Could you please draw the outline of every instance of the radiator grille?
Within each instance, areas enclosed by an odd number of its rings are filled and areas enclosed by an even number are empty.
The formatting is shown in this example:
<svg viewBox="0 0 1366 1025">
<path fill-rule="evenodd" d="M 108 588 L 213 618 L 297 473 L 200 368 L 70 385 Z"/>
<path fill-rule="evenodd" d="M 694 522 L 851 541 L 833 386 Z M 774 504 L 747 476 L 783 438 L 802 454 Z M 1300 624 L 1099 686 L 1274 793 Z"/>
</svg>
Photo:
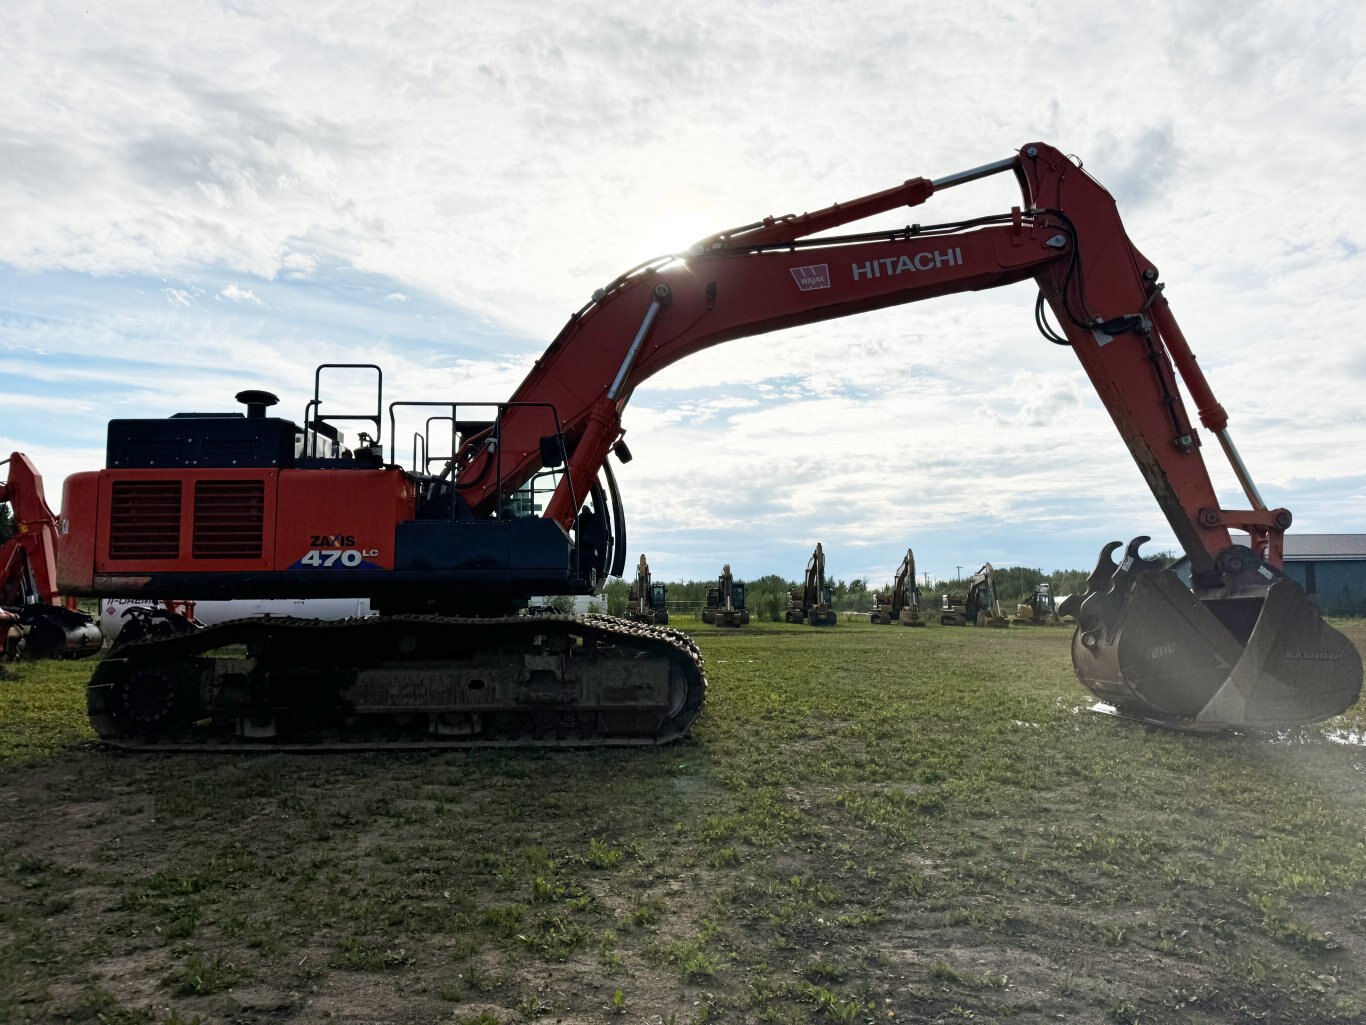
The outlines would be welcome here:
<svg viewBox="0 0 1366 1025">
<path fill-rule="evenodd" d="M 196 482 L 195 487 L 192 553 L 194 559 L 258 559 L 262 557 L 265 501 L 265 482 L 260 480 L 216 480 Z"/>
<path fill-rule="evenodd" d="M 181 501 L 181 483 L 177 481 L 115 481 L 112 485 L 112 499 L 110 515 L 109 558 L 116 560 L 177 559 L 180 553 L 179 544 Z"/>
</svg>

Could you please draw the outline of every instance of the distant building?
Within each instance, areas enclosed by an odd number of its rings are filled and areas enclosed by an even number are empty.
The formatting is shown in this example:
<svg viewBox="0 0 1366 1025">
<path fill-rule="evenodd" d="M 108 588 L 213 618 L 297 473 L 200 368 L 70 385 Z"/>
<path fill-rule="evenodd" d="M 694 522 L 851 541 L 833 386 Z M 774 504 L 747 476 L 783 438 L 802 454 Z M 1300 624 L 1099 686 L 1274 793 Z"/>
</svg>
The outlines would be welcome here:
<svg viewBox="0 0 1366 1025">
<path fill-rule="evenodd" d="M 1366 614 L 1366 534 L 1302 534 L 1287 533 L 1284 537 L 1284 573 L 1299 583 L 1323 611 L 1338 614 Z M 1186 585 L 1190 585 L 1189 557 L 1183 556 L 1170 566 Z M 1235 543 L 1247 544 L 1247 535 L 1234 532 L 1232 536 Z"/>
</svg>

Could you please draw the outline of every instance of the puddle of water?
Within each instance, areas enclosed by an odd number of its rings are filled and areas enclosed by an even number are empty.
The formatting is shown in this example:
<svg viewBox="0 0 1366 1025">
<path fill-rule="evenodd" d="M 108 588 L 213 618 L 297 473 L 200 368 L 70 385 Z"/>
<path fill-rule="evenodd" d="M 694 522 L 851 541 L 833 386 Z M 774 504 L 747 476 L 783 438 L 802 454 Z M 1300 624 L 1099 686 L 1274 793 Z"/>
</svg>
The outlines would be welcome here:
<svg viewBox="0 0 1366 1025">
<path fill-rule="evenodd" d="M 1334 743 L 1356 746 L 1366 747 L 1366 732 L 1351 730 L 1331 730 L 1324 733 L 1324 739 Z"/>
<path fill-rule="evenodd" d="M 1089 712 L 1112 716 L 1145 725 L 1178 733 L 1195 734 L 1213 734 L 1229 732 L 1222 727 L 1212 726 L 1189 720 L 1183 721 L 1165 721 L 1156 717 L 1146 718 L 1137 714 L 1122 712 L 1110 703 L 1098 702 L 1088 708 Z"/>
<path fill-rule="evenodd" d="M 1366 733 L 1360 730 L 1340 728 L 1319 728 L 1309 725 L 1281 730 L 1253 730 L 1241 731 L 1237 734 L 1272 745 L 1309 745 L 1327 742 L 1349 746 L 1366 747 Z"/>
<path fill-rule="evenodd" d="M 1316 729 L 1312 725 L 1277 731 L 1252 729 L 1238 730 L 1182 729 L 1173 725 L 1174 732 L 1191 733 L 1220 733 L 1232 737 L 1243 737 L 1268 744 L 1312 744 L 1325 742 L 1354 747 L 1366 747 L 1366 730 L 1341 728 L 1328 728 Z M 1059 698 L 1054 701 L 1060 710 L 1076 716 L 1084 712 L 1127 718 L 1135 722 L 1148 722 L 1122 714 L 1114 705 L 1099 701 L 1091 705 L 1069 704 L 1065 699 Z M 1022 727 L 1035 727 L 1039 724 L 1012 719 L 1014 725 Z M 1165 724 L 1154 721 L 1147 724 L 1161 727 Z"/>
</svg>

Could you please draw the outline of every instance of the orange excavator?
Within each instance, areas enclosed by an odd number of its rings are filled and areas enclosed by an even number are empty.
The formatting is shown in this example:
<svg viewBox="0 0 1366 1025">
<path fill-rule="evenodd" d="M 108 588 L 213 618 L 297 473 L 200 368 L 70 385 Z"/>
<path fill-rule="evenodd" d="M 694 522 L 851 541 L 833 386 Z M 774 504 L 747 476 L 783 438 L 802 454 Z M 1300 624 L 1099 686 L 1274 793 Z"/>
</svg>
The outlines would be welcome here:
<svg viewBox="0 0 1366 1025">
<path fill-rule="evenodd" d="M 740 338 L 955 293 L 1035 281 L 1035 323 L 1047 341 L 1070 349 L 1096 390 L 1192 567 L 1192 587 L 1138 553 L 1138 537 L 1117 565 L 1108 545 L 1076 605 L 1072 660 L 1082 685 L 1125 714 L 1190 728 L 1278 725 L 1333 717 L 1358 699 L 1362 678 L 1360 655 L 1281 570 L 1288 510 L 1267 506 L 1229 436 L 1227 420 L 1174 317 L 1155 266 L 1128 239 L 1112 197 L 1071 158 L 1045 143 L 1029 143 L 1004 159 L 933 179 L 920 178 L 806 214 L 763 218 L 707 237 L 687 251 L 644 262 L 592 293 L 507 401 L 382 402 L 382 372 L 374 366 L 376 406 L 352 412 L 323 397 L 320 368 L 300 422 L 267 414 L 276 397 L 260 390 L 239 394 L 247 413 L 110 421 L 106 467 L 67 478 L 58 577 L 65 593 L 138 597 L 369 597 L 380 616 L 346 623 L 243 622 L 129 645 L 99 665 L 89 687 L 90 718 L 103 739 L 131 746 L 234 745 L 248 738 L 286 744 L 536 744 L 657 743 L 681 736 L 701 709 L 706 685 L 697 649 L 679 632 L 600 616 L 525 617 L 514 614 L 528 594 L 590 594 L 624 568 L 623 511 L 608 455 L 628 461 L 622 421 L 636 387 L 696 351 Z M 982 216 L 856 232 L 840 228 L 1003 173 L 1020 186 L 1020 205 Z M 395 455 L 396 420 L 406 411 L 427 415 L 427 430 L 449 435 L 444 464 L 401 465 Z M 1180 385 L 1239 480 L 1246 501 L 1228 507 L 1217 498 Z M 366 424 L 358 445 L 348 449 L 337 427 L 346 418 Z M 1231 528 L 1248 533 L 1250 544 L 1233 544 Z"/>
<path fill-rule="evenodd" d="M 12 535 L 0 538 L 0 653 L 7 659 L 81 658 L 99 652 L 104 640 L 94 619 L 60 596 L 56 581 L 56 552 L 59 526 L 46 501 L 41 477 L 31 460 L 17 451 L 0 463 L 0 503 L 9 504 L 15 524 Z"/>
<path fill-rule="evenodd" d="M 627 618 L 635 622 L 648 624 L 667 625 L 669 621 L 669 614 L 667 610 L 667 586 L 661 582 L 653 582 L 646 557 L 643 553 L 639 559 L 636 577 L 628 592 L 627 607 Z"/>
<path fill-rule="evenodd" d="M 889 590 L 874 593 L 874 608 L 870 615 L 870 622 L 874 624 L 889 625 L 895 622 L 905 626 L 923 626 L 924 622 L 919 605 L 919 592 L 916 586 L 916 572 L 913 550 L 908 549 Z"/>
</svg>

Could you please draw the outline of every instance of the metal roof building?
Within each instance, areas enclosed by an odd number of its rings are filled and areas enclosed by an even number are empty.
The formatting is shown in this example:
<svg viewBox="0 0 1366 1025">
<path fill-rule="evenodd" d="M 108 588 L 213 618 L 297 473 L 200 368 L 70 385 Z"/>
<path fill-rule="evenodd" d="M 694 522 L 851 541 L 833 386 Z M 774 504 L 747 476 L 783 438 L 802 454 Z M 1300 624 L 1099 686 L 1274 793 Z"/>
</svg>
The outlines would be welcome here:
<svg viewBox="0 0 1366 1025">
<path fill-rule="evenodd" d="M 1307 534 L 1287 533 L 1284 537 L 1284 573 L 1299 583 L 1325 613 L 1366 615 L 1366 534 L 1359 533 Z M 1183 555 L 1171 567 L 1188 587 L 1190 583 L 1189 559 Z M 1245 544 L 1249 541 L 1245 534 L 1235 532 L 1231 535 L 1235 544 Z"/>
</svg>

